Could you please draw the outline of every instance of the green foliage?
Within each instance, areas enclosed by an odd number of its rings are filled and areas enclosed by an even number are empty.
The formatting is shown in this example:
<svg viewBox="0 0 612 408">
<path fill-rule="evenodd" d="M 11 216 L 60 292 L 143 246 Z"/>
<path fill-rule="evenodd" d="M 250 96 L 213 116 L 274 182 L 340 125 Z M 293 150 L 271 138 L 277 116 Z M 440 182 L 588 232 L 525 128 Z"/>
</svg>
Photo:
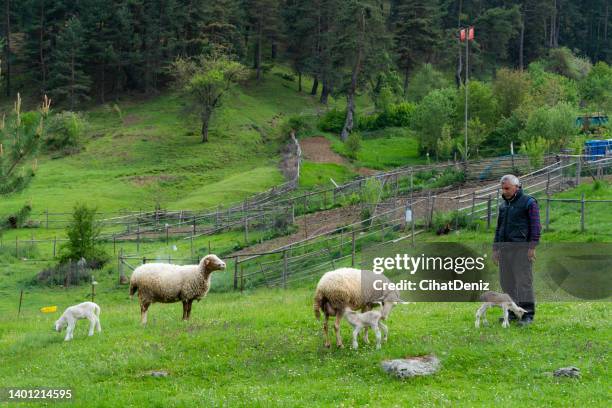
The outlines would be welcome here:
<svg viewBox="0 0 612 408">
<path fill-rule="evenodd" d="M 380 199 L 382 187 L 382 181 L 381 181 L 374 177 L 372 177 L 367 179 L 361 193 L 363 202 L 371 207 L 372 209 L 376 207 Z"/>
<path fill-rule="evenodd" d="M 442 133 L 441 137 L 437 140 L 436 145 L 436 154 L 437 158 L 442 160 L 451 158 L 454 144 L 451 136 L 452 128 L 450 125 L 447 124 L 442 127 Z"/>
<path fill-rule="evenodd" d="M 569 78 L 575 80 L 580 80 L 588 75 L 592 67 L 591 63 L 588 59 L 575 56 L 567 47 L 560 47 L 551 49 L 545 63 L 546 70 Z"/>
<path fill-rule="evenodd" d="M 579 99 L 578 88 L 575 81 L 564 76 L 546 71 L 543 63 L 539 62 L 529 63 L 529 73 L 532 85 L 533 86 L 531 92 L 533 96 L 535 106 L 545 105 L 554 106 L 561 102 L 566 102 L 572 105 L 577 106 Z"/>
<path fill-rule="evenodd" d="M 544 154 L 548 151 L 550 144 L 548 140 L 542 137 L 537 136 L 525 141 L 522 143 L 520 152 L 528 156 L 532 168 L 538 168 L 542 166 L 544 162 Z"/>
<path fill-rule="evenodd" d="M 475 22 L 477 29 L 477 40 L 482 50 L 484 60 L 491 66 L 502 61 L 507 61 L 509 45 L 519 32 L 521 21 L 521 13 L 519 5 L 515 5 L 509 8 L 495 7 L 489 8 L 479 14 Z"/>
<path fill-rule="evenodd" d="M 335 108 L 328 111 L 319 119 L 318 126 L 320 130 L 335 133 L 340 133 L 344 125 L 346 117 L 346 110 L 340 110 Z"/>
<path fill-rule="evenodd" d="M 434 152 L 435 150 L 437 139 L 441 136 L 444 125 L 452 124 L 457 110 L 455 89 L 450 88 L 435 90 L 429 93 L 416 108 L 414 115 L 414 126 L 417 131 L 421 150 L 428 152 Z"/>
<path fill-rule="evenodd" d="M 495 79 L 493 83 L 493 93 L 495 97 L 500 114 L 507 118 L 511 116 L 512 112 L 518 107 L 522 105 L 529 97 L 529 90 L 531 86 L 531 80 L 526 72 L 502 68 L 497 70 Z"/>
<path fill-rule="evenodd" d="M 595 65 L 584 79 L 579 83 L 579 87 L 582 98 L 595 109 L 607 112 L 612 112 L 612 67 L 603 61 L 599 61 Z"/>
<path fill-rule="evenodd" d="M 79 148 L 82 143 L 81 139 L 87 125 L 85 119 L 77 113 L 68 111 L 63 112 L 52 116 L 48 119 L 45 131 L 44 143 L 47 150 L 53 152 L 57 152 L 62 155 L 66 155 L 78 152 Z"/>
<path fill-rule="evenodd" d="M 25 203 L 18 212 L 10 215 L 3 221 L 0 227 L 13 229 L 20 228 L 27 226 L 28 220 L 32 209 L 31 205 Z"/>
<path fill-rule="evenodd" d="M 574 108 L 567 103 L 560 103 L 552 107 L 543 106 L 536 109 L 529 115 L 525 128 L 521 135 L 522 140 L 532 139 L 537 136 L 542 136 L 548 143 L 551 147 L 560 148 L 566 145 L 578 132 L 575 123 L 576 112 Z"/>
<path fill-rule="evenodd" d="M 110 258 L 102 248 L 99 241 L 101 232 L 101 225 L 95 220 L 96 214 L 96 208 L 89 207 L 85 204 L 76 204 L 73 213 L 73 218 L 66 228 L 66 235 L 69 241 L 61 247 L 60 265 L 69 261 L 78 262 L 81 258 L 85 259 L 90 267 L 97 268 L 101 267 Z"/>
<path fill-rule="evenodd" d="M 224 98 L 233 85 L 247 78 L 247 69 L 241 63 L 231 60 L 228 56 L 214 52 L 209 55 L 203 54 L 191 59 L 177 58 L 171 66 L 171 71 L 182 94 L 187 100 L 191 101 L 202 122 L 202 142 L 208 142 L 208 129 L 212 115 L 222 104 Z"/>
<path fill-rule="evenodd" d="M 303 132 L 309 131 L 312 128 L 310 120 L 306 117 L 302 115 L 292 115 L 286 119 L 281 127 L 281 133 L 285 136 L 287 136 L 293 131 L 298 135 Z"/>
<path fill-rule="evenodd" d="M 390 127 L 409 127 L 413 121 L 416 105 L 408 102 L 402 102 L 397 104 L 390 104 L 384 111 L 372 115 L 360 117 L 358 129 L 371 131 Z"/>
<path fill-rule="evenodd" d="M 7 194 L 19 191 L 25 188 L 34 175 L 36 162 L 29 168 L 28 161 L 34 158 L 39 148 L 41 137 L 44 131 L 43 123 L 47 111 L 43 110 L 35 112 L 21 112 L 21 99 L 18 93 L 12 114 L 6 119 L 2 118 L 0 124 L 0 194 Z"/>
<path fill-rule="evenodd" d="M 89 94 L 91 83 L 90 77 L 85 73 L 84 66 L 86 45 L 84 35 L 84 29 L 80 19 L 76 17 L 71 17 L 66 23 L 57 37 L 55 46 L 53 49 L 51 63 L 49 73 L 49 90 L 54 99 L 58 101 L 63 101 L 67 103 L 71 110 L 75 111 L 80 103 L 90 99 Z"/>
<path fill-rule="evenodd" d="M 450 86 L 451 85 L 446 77 L 439 71 L 434 68 L 431 63 L 424 64 L 411 75 L 406 96 L 410 101 L 419 102 L 428 94 L 433 90 L 442 89 Z"/>
<path fill-rule="evenodd" d="M 494 97 L 492 88 L 490 84 L 478 81 L 469 81 L 468 90 L 468 119 L 478 119 L 479 123 L 483 126 L 483 132 L 488 134 L 495 126 L 499 117 L 496 98 Z M 465 98 L 465 87 L 461 87 L 457 94 L 456 109 L 455 117 L 457 118 L 457 126 L 461 127 L 464 122 Z"/>
<path fill-rule="evenodd" d="M 361 135 L 357 132 L 352 132 L 344 143 L 345 143 L 345 151 L 347 152 L 347 156 L 353 160 L 357 158 L 357 154 L 361 147 Z"/>
</svg>

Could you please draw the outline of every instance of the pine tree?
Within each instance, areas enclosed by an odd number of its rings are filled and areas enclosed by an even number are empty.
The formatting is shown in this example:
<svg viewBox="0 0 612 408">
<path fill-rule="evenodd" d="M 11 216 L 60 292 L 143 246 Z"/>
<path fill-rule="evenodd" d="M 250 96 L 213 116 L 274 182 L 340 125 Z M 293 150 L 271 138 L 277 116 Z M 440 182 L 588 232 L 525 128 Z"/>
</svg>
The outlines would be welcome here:
<svg viewBox="0 0 612 408">
<path fill-rule="evenodd" d="M 411 71 L 424 62 L 430 62 L 430 58 L 434 52 L 440 36 L 440 25 L 439 21 L 440 13 L 438 1 L 414 0 L 396 0 L 392 3 L 391 26 L 394 34 L 395 50 L 397 57 L 397 64 L 404 77 L 404 94 L 407 90 L 408 80 Z"/>
<path fill-rule="evenodd" d="M 89 77 L 83 70 L 83 62 L 85 58 L 85 50 L 84 31 L 79 18 L 73 17 L 66 22 L 66 26 L 58 36 L 52 59 L 50 70 L 49 86 L 50 92 L 56 100 L 65 101 L 69 104 L 71 110 L 75 110 L 78 103 L 89 98 L 88 94 L 91 82 Z"/>
</svg>

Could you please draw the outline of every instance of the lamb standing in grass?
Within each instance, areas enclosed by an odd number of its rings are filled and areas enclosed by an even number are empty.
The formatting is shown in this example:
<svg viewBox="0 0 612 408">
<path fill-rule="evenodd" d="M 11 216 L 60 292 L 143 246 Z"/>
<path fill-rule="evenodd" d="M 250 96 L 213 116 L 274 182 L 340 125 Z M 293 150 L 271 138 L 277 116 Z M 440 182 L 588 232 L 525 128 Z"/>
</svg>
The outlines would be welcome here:
<svg viewBox="0 0 612 408">
<path fill-rule="evenodd" d="M 132 297 L 137 291 L 141 308 L 141 324 L 147 324 L 147 311 L 151 304 L 156 302 L 167 303 L 172 303 L 180 301 L 183 303 L 183 320 L 189 320 L 193 300 L 199 300 L 208 293 L 212 272 L 225 269 L 227 265 L 215 255 L 211 254 L 204 257 L 198 265 L 177 265 L 161 263 L 153 263 L 141 265 L 134 270 L 130 280 L 130 296 Z"/>
<path fill-rule="evenodd" d="M 347 306 L 354 310 L 360 309 L 364 312 L 371 310 L 374 304 L 382 303 L 382 318 L 386 319 L 395 303 L 402 302 L 398 291 L 386 289 L 376 290 L 374 283 L 379 281 L 376 287 L 381 287 L 386 283 L 390 283 L 389 279 L 383 275 L 354 268 L 341 268 L 325 273 L 320 279 L 316 289 L 314 300 L 314 314 L 319 320 L 321 309 L 325 316 L 323 328 L 325 339 L 325 347 L 331 347 L 328 330 L 328 324 L 329 316 L 335 316 L 334 328 L 336 336 L 337 347 L 343 347 L 342 339 L 340 333 L 340 322 Z M 364 341 L 368 344 L 367 327 L 364 332 Z"/>
<path fill-rule="evenodd" d="M 95 326 L 99 332 L 101 332 L 100 317 L 99 319 L 100 308 L 96 303 L 90 302 L 84 302 L 77 305 L 71 306 L 67 308 L 59 319 L 55 323 L 54 327 L 57 332 L 61 332 L 64 327 L 68 327 L 64 341 L 68 341 L 72 339 L 74 330 L 77 320 L 84 319 L 88 319 L 90 322 L 90 326 L 88 336 L 93 336 Z"/>
<path fill-rule="evenodd" d="M 504 294 L 492 291 L 487 291 L 481 295 L 481 300 L 485 302 L 476 312 L 475 328 L 480 328 L 480 320 L 482 316 L 485 325 L 488 325 L 486 314 L 487 309 L 491 307 L 501 307 L 503 310 L 503 322 L 502 327 L 506 328 L 510 325 L 508 320 L 509 316 L 508 310 L 512 310 L 518 318 L 520 320 L 527 311 L 516 304 L 508 294 Z"/>
<path fill-rule="evenodd" d="M 345 308 L 345 314 L 346 319 L 353 328 L 352 341 L 352 349 L 358 349 L 358 343 L 357 339 L 360 331 L 365 328 L 369 327 L 374 330 L 376 338 L 376 349 L 381 349 L 381 335 L 380 328 L 382 328 L 384 333 L 384 341 L 387 342 L 388 333 L 388 329 L 382 322 L 383 316 L 381 312 L 377 310 L 373 310 L 361 313 L 354 311 L 348 307 Z"/>
</svg>

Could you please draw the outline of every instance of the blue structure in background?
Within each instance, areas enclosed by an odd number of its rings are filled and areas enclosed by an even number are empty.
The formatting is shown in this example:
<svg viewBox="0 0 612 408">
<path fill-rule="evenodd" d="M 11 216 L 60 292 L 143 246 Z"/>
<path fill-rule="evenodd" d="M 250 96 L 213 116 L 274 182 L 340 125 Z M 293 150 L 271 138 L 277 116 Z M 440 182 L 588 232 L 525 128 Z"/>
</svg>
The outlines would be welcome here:
<svg viewBox="0 0 612 408">
<path fill-rule="evenodd" d="M 585 154 L 587 160 L 595 160 L 604 156 L 612 156 L 612 139 L 608 139 L 606 140 L 589 140 L 585 142 Z"/>
</svg>

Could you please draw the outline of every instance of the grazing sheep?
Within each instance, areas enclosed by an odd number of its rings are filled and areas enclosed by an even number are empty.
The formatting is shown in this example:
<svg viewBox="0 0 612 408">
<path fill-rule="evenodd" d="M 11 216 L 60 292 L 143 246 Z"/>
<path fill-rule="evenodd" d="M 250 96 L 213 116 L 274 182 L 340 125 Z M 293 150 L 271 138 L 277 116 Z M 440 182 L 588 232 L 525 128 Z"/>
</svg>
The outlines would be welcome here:
<svg viewBox="0 0 612 408">
<path fill-rule="evenodd" d="M 483 321 L 485 325 L 488 325 L 486 314 L 487 309 L 491 307 L 501 307 L 503 310 L 503 322 L 502 327 L 506 328 L 510 325 L 508 319 L 509 315 L 508 311 L 511 310 L 516 314 L 519 320 L 521 319 L 526 310 L 516 305 L 509 295 L 504 293 L 504 294 L 492 291 L 487 291 L 481 295 L 481 300 L 485 302 L 476 312 L 475 328 L 480 328 L 480 318 L 483 317 Z"/>
<path fill-rule="evenodd" d="M 99 319 L 100 308 L 96 303 L 90 302 L 84 302 L 77 305 L 71 306 L 67 308 L 59 319 L 55 323 L 54 328 L 57 332 L 61 332 L 64 327 L 68 327 L 64 341 L 68 341 L 72 339 L 74 330 L 77 320 L 84 319 L 88 319 L 90 322 L 90 326 L 88 336 L 93 336 L 95 326 L 99 332 L 101 332 L 100 317 Z"/>
<path fill-rule="evenodd" d="M 353 328 L 352 343 L 352 349 L 358 349 L 358 343 L 357 339 L 360 331 L 365 328 L 369 327 L 374 330 L 376 338 L 376 348 L 381 349 L 381 333 L 379 327 L 383 329 L 385 342 L 387 341 L 388 333 L 388 329 L 382 322 L 383 317 L 381 312 L 377 310 L 373 310 L 361 313 L 354 311 L 347 306 L 345 309 L 345 314 L 346 320 L 350 323 Z"/>
<path fill-rule="evenodd" d="M 178 265 L 159 263 L 144 264 L 135 269 L 130 279 L 130 298 L 138 291 L 138 295 L 141 308 L 141 324 L 147 324 L 147 311 L 151 304 L 156 302 L 167 303 L 172 303 L 180 301 L 183 303 L 183 320 L 189 320 L 193 300 L 199 300 L 207 294 L 210 287 L 211 272 L 225 269 L 226 264 L 215 255 L 211 254 L 204 257 L 198 265 Z"/>
<path fill-rule="evenodd" d="M 335 316 L 334 328 L 336 336 L 337 347 L 343 347 L 342 339 L 340 333 L 340 322 L 347 306 L 354 310 L 361 310 L 365 312 L 371 310 L 374 304 L 382 302 L 382 319 L 386 319 L 395 303 L 402 302 L 398 291 L 385 288 L 378 290 L 374 289 L 374 283 L 378 280 L 377 287 L 381 287 L 386 283 L 390 283 L 389 279 L 383 275 L 376 274 L 372 272 L 353 268 L 342 268 L 325 273 L 320 279 L 316 288 L 314 300 L 314 311 L 316 318 L 320 320 L 320 313 L 322 309 L 325 316 L 323 328 L 325 339 L 325 347 L 331 347 L 329 338 L 328 327 L 329 316 Z M 364 341 L 369 344 L 367 326 L 364 332 Z"/>
</svg>

